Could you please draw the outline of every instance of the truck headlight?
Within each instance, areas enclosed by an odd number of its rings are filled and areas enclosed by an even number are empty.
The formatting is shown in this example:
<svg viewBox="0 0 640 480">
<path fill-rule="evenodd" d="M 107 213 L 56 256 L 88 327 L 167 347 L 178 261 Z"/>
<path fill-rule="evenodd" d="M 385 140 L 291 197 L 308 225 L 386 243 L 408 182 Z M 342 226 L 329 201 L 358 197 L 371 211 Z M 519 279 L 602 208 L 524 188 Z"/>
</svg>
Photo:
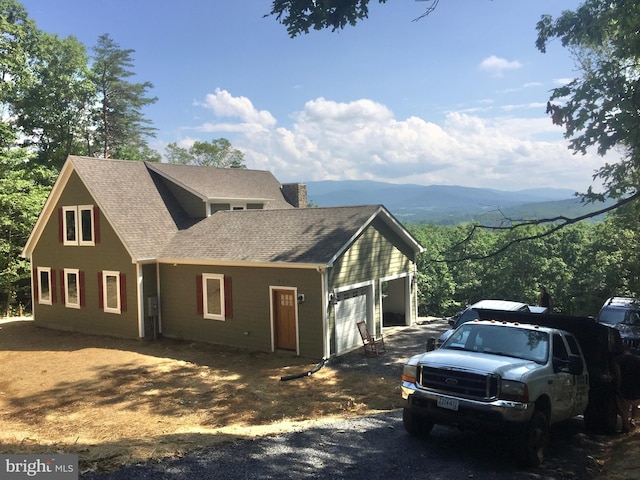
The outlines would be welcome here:
<svg viewBox="0 0 640 480">
<path fill-rule="evenodd" d="M 402 381 L 412 383 L 416 383 L 417 373 L 417 365 L 413 364 L 405 364 L 403 368 L 402 375 Z"/>
<path fill-rule="evenodd" d="M 500 399 L 504 400 L 520 402 L 524 402 L 525 403 L 529 401 L 528 388 L 526 384 L 520 382 L 508 380 L 501 380 L 501 388 L 499 396 Z"/>
</svg>

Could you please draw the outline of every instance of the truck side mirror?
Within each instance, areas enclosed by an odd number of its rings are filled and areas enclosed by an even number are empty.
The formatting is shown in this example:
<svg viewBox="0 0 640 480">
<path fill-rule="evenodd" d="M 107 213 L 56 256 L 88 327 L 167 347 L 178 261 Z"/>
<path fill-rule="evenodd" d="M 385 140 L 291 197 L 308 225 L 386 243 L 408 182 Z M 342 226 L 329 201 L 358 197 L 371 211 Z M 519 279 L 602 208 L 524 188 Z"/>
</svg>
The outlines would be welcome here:
<svg viewBox="0 0 640 480">
<path fill-rule="evenodd" d="M 429 352 L 435 350 L 435 346 L 436 340 L 434 337 L 429 337 L 426 344 L 426 351 Z"/>
<path fill-rule="evenodd" d="M 569 354 L 567 361 L 557 357 L 553 357 L 553 366 L 555 372 L 563 371 L 568 373 L 572 375 L 580 375 L 583 373 L 584 367 L 581 356 L 577 355 Z"/>
<path fill-rule="evenodd" d="M 568 370 L 571 375 L 580 375 L 583 373 L 584 367 L 583 361 L 581 357 L 577 355 L 570 354 L 568 361 Z"/>
</svg>

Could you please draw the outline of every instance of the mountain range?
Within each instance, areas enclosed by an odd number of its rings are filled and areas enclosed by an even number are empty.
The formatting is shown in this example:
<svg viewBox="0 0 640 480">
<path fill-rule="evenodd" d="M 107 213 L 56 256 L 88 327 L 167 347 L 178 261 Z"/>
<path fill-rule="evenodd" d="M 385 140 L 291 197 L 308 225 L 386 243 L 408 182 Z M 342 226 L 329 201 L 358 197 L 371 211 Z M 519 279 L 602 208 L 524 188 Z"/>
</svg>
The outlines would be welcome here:
<svg viewBox="0 0 640 480">
<path fill-rule="evenodd" d="M 321 207 L 373 204 L 382 204 L 402 222 L 413 223 L 428 223 L 451 225 L 476 220 L 486 224 L 495 221 L 501 221 L 506 217 L 513 220 L 550 218 L 560 215 L 574 217 L 604 208 L 605 204 L 584 204 L 574 196 L 575 191 L 568 189 L 544 188 L 513 191 L 455 186 L 435 185 L 395 184 L 371 181 L 318 181 L 306 183 L 308 201 L 313 205 Z"/>
</svg>

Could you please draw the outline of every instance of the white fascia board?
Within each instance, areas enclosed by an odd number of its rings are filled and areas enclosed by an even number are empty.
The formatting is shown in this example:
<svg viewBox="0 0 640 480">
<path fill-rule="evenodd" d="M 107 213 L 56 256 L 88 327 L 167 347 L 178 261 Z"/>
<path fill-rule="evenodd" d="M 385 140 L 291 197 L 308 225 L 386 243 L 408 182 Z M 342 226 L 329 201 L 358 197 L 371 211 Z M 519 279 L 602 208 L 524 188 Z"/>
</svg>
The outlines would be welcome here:
<svg viewBox="0 0 640 480">
<path fill-rule="evenodd" d="M 21 253 L 21 257 L 29 259 L 44 229 L 52 214 L 55 213 L 55 207 L 74 169 L 71 161 L 67 160 L 63 166 L 54 184 L 26 243 Z"/>
<path fill-rule="evenodd" d="M 181 265 L 226 266 L 236 267 L 269 268 L 282 268 L 303 269 L 307 269 L 319 271 L 323 271 L 329 266 L 325 264 L 303 263 L 269 262 L 252 262 L 222 261 L 180 259 L 162 258 L 157 260 L 157 264 Z"/>
<path fill-rule="evenodd" d="M 63 166 L 57 179 L 50 193 L 20 256 L 24 258 L 30 259 L 32 253 L 36 246 L 45 227 L 51 218 L 55 213 L 55 207 L 59 200 L 73 172 L 76 171 L 80 179 L 107 222 L 112 227 L 121 243 L 131 258 L 132 263 L 137 263 L 137 260 L 127 244 L 123 239 L 117 229 L 113 228 L 113 224 L 109 217 L 108 213 L 98 201 L 94 193 L 90 189 L 80 173 L 75 170 L 72 160 L 67 160 Z"/>
</svg>

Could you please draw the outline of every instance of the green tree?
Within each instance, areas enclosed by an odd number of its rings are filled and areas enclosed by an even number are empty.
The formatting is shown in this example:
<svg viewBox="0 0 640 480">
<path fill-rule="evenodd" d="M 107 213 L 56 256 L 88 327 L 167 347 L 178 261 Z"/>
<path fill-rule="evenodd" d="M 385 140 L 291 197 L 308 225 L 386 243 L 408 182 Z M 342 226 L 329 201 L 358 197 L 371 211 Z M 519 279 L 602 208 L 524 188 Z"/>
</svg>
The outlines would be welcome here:
<svg viewBox="0 0 640 480">
<path fill-rule="evenodd" d="M 288 33 L 292 37 L 302 33 L 308 33 L 310 29 L 320 30 L 326 28 L 332 28 L 333 31 L 344 28 L 348 24 L 353 26 L 360 20 L 368 17 L 368 6 L 369 0 L 327 0 L 311 2 L 307 0 L 274 0 L 270 14 L 275 15 L 277 20 L 286 26 Z M 379 0 L 381 4 L 387 0 Z"/>
<path fill-rule="evenodd" d="M 618 163 L 606 164 L 597 171 L 595 177 L 601 179 L 606 187 L 604 193 L 597 194 L 590 188 L 585 197 L 592 200 L 607 197 L 618 199 L 637 198 L 640 193 L 639 171 L 640 159 L 640 42 L 637 37 L 640 26 L 640 9 L 637 3 L 624 0 L 587 0 L 574 11 L 565 11 L 555 20 L 549 15 L 544 15 L 537 25 L 538 35 L 536 46 L 545 53 L 547 44 L 555 39 L 560 39 L 563 45 L 571 50 L 580 67 L 581 75 L 568 84 L 553 90 L 547 110 L 551 114 L 553 122 L 564 127 L 566 138 L 570 139 L 570 147 L 577 153 L 585 153 L 587 149 L 596 148 L 601 156 L 614 149 L 626 155 Z"/>
<path fill-rule="evenodd" d="M 89 114 L 90 108 L 95 100 L 95 88 L 90 78 L 85 47 L 73 37 L 63 39 L 44 33 L 40 35 L 37 53 L 31 60 L 30 65 L 32 81 L 20 89 L 19 97 L 15 100 L 14 111 L 16 118 L 16 125 L 27 139 L 24 143 L 35 148 L 40 162 L 60 168 L 69 154 L 86 154 L 82 139 L 85 131 L 91 130 Z"/>
<path fill-rule="evenodd" d="M 29 262 L 20 258 L 20 253 L 46 200 L 57 172 L 53 169 L 28 159 L 25 149 L 1 149 L 0 154 L 0 270 L 0 305 L 4 306 L 3 313 L 9 315 L 16 304 L 25 305 L 30 301 L 30 273 Z"/>
<path fill-rule="evenodd" d="M 92 67 L 93 77 L 98 95 L 99 104 L 94 121 L 96 126 L 95 138 L 88 136 L 86 142 L 90 149 L 89 155 L 99 155 L 105 158 L 124 157 L 124 151 L 142 151 L 147 145 L 146 138 L 155 135 L 151 122 L 142 113 L 143 108 L 158 101 L 156 97 L 147 97 L 147 91 L 154 87 L 150 82 L 133 83 L 126 80 L 134 75 L 132 54 L 134 50 L 121 48 L 107 33 L 100 36 L 93 49 L 94 55 Z"/>
<path fill-rule="evenodd" d="M 407 225 L 407 228 L 418 241 L 424 246 L 425 251 L 417 257 L 417 270 L 418 312 L 420 316 L 440 315 L 454 312 L 460 307 L 455 303 L 454 296 L 456 286 L 448 264 L 441 262 L 429 261 L 438 255 L 440 251 L 449 247 L 450 243 L 450 228 L 430 225 Z"/>
<path fill-rule="evenodd" d="M 299 0 L 274 0 L 269 15 L 274 15 L 279 22 L 285 25 L 289 34 L 292 38 L 300 34 L 307 34 L 311 29 L 318 30 L 330 28 L 334 31 L 342 29 L 348 25 L 355 26 L 358 21 L 368 18 L 368 5 L 370 0 L 323 0 L 319 1 Z M 425 17 L 435 10 L 440 0 L 420 0 L 426 2 L 426 6 L 423 11 L 415 20 Z M 386 3 L 387 0 L 378 0 L 379 3 Z"/>
<path fill-rule="evenodd" d="M 32 57 L 32 53 L 36 48 L 38 41 L 38 32 L 34 22 L 30 19 L 24 7 L 15 0 L 0 0 L 0 101 L 3 105 L 11 101 L 19 85 L 30 82 L 29 62 Z"/>
<path fill-rule="evenodd" d="M 166 158 L 171 163 L 189 165 L 211 166 L 223 168 L 245 168 L 243 152 L 232 147 L 230 141 L 224 138 L 220 138 L 207 142 L 196 141 L 191 147 L 187 148 L 180 147 L 174 142 L 166 146 Z"/>
</svg>

